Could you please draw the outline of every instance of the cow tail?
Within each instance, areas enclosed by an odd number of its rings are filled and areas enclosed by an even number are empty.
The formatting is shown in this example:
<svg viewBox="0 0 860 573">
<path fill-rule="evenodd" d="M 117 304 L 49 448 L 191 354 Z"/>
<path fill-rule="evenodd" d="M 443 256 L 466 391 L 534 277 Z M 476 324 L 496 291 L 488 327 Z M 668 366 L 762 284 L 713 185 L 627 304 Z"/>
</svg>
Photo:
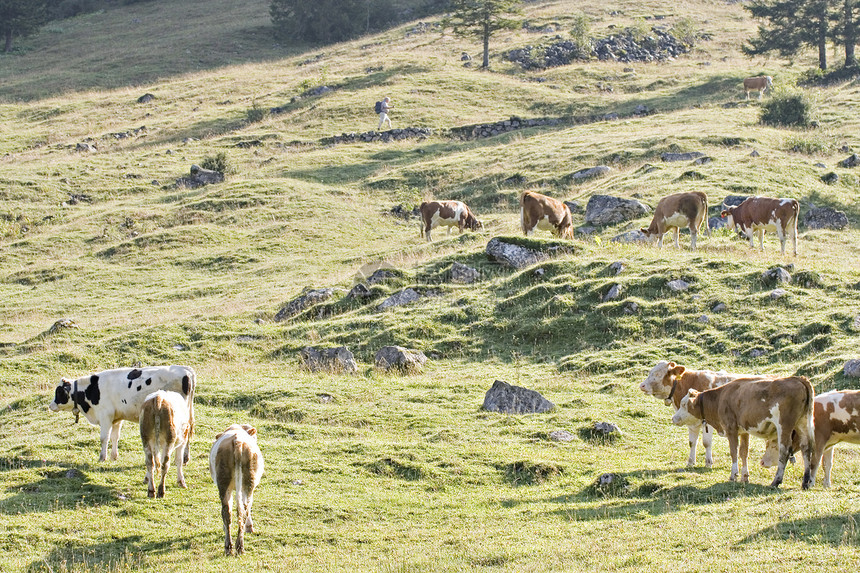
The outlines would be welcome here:
<svg viewBox="0 0 860 573">
<path fill-rule="evenodd" d="M 234 483 L 236 495 L 237 507 L 237 513 L 240 531 L 245 527 L 244 502 L 244 490 L 243 483 L 244 467 L 246 466 L 247 446 L 234 435 L 232 438 L 233 447 L 234 475 Z"/>
<path fill-rule="evenodd" d="M 150 441 L 150 449 L 153 460 L 154 468 L 158 471 L 160 471 L 160 456 L 161 449 L 159 445 L 162 439 L 161 421 L 162 417 L 162 405 L 159 404 L 160 396 L 156 396 L 153 400 L 154 411 L 153 432 L 149 439 Z M 153 481 L 155 478 L 155 470 L 153 473 Z"/>
<path fill-rule="evenodd" d="M 190 386 L 188 395 L 186 399 L 189 406 L 189 425 L 190 425 L 187 442 L 187 448 L 194 434 L 195 427 L 194 408 L 194 395 L 196 387 L 196 372 L 192 369 L 188 367 L 189 375 L 189 386 Z"/>
<path fill-rule="evenodd" d="M 703 220 L 705 227 L 705 231 L 706 235 L 710 238 L 711 236 L 711 232 L 709 224 L 708 211 L 708 202 L 706 194 L 703 198 L 703 208 L 704 215 Z"/>
</svg>

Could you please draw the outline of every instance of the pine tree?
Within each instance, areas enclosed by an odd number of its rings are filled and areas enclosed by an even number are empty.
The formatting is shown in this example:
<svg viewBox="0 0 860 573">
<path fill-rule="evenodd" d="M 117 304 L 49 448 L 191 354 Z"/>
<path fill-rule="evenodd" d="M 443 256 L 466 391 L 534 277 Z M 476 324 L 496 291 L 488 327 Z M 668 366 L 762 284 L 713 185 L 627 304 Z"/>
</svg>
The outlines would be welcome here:
<svg viewBox="0 0 860 573">
<path fill-rule="evenodd" d="M 845 54 L 845 59 L 844 66 L 847 68 L 858 67 L 858 61 L 855 54 L 855 48 L 857 41 L 857 26 L 860 19 L 860 0 L 843 0 L 841 8 L 837 13 L 839 17 L 836 24 L 833 28 L 833 36 L 835 43 L 843 45 Z"/>
<path fill-rule="evenodd" d="M 446 27 L 452 28 L 455 34 L 467 37 L 477 37 L 481 39 L 483 44 L 483 68 L 489 68 L 489 40 L 495 32 L 505 29 L 512 29 L 520 26 L 520 21 L 514 18 L 520 11 L 521 0 L 451 0 L 451 16 L 445 20 Z"/>
<path fill-rule="evenodd" d="M 774 51 L 785 57 L 794 55 L 807 46 L 818 47 L 819 68 L 823 70 L 827 68 L 826 44 L 830 33 L 831 6 L 835 0 L 755 0 L 744 7 L 755 17 L 767 22 L 759 26 L 757 37 L 751 39 L 742 49 L 748 55 L 756 55 Z"/>
<path fill-rule="evenodd" d="M 12 47 L 12 41 L 14 36 L 25 36 L 37 30 L 47 19 L 45 0 L 0 0 L 0 32 L 4 40 L 4 52 L 9 52 Z"/>
</svg>

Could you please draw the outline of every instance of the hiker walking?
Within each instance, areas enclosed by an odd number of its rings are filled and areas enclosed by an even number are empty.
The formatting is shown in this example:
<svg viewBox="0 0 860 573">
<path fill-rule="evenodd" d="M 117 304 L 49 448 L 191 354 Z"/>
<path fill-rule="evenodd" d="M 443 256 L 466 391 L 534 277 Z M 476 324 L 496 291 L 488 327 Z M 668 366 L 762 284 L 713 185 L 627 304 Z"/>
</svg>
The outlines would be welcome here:
<svg viewBox="0 0 860 573">
<path fill-rule="evenodd" d="M 388 111 L 394 107 L 390 105 L 390 97 L 386 96 L 381 102 L 377 102 L 376 106 L 376 110 L 379 114 L 380 121 L 379 119 L 378 131 L 382 128 L 384 122 L 388 122 L 389 130 L 392 127 L 390 119 L 388 115 Z"/>
</svg>

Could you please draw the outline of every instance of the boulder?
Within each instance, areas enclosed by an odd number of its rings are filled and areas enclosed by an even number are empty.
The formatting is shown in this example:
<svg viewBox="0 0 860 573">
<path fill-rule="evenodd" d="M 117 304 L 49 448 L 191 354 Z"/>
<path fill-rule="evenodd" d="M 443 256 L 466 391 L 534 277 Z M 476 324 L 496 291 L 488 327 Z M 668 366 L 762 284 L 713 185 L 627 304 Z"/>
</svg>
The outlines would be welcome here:
<svg viewBox="0 0 860 573">
<path fill-rule="evenodd" d="M 564 201 L 564 204 L 568 206 L 572 214 L 581 214 L 585 212 L 585 208 L 578 202 L 574 201 Z"/>
<path fill-rule="evenodd" d="M 852 359 L 847 361 L 844 365 L 843 372 L 846 377 L 856 378 L 860 378 L 860 359 Z"/>
<path fill-rule="evenodd" d="M 351 289 L 347 295 L 347 299 L 356 299 L 358 300 L 370 297 L 371 293 L 367 286 L 361 283 L 358 283 Z"/>
<path fill-rule="evenodd" d="M 833 185 L 839 181 L 839 175 L 834 172 L 830 172 L 821 176 L 821 180 L 825 183 L 829 185 Z"/>
<path fill-rule="evenodd" d="M 791 283 L 791 275 L 787 270 L 781 267 L 774 267 L 762 273 L 762 281 L 770 285 L 774 284 L 787 283 Z"/>
<path fill-rule="evenodd" d="M 589 200 L 586 207 L 585 222 L 589 224 L 602 226 L 624 222 L 641 217 L 650 211 L 649 207 L 634 199 L 626 199 L 604 195 L 593 195 Z"/>
<path fill-rule="evenodd" d="M 427 359 L 423 352 L 398 346 L 384 346 L 375 354 L 375 363 L 377 367 L 386 370 L 396 369 L 402 372 L 417 372 L 421 370 Z"/>
<path fill-rule="evenodd" d="M 730 206 L 738 206 L 751 196 L 727 195 L 722 203 L 722 210 L 724 210 Z"/>
<path fill-rule="evenodd" d="M 542 252 L 512 244 L 504 242 L 498 238 L 493 238 L 487 243 L 486 252 L 490 259 L 512 268 L 520 269 L 548 259 L 548 255 Z"/>
<path fill-rule="evenodd" d="M 358 372 L 358 366 L 352 353 L 344 346 L 333 348 L 320 348 L 308 346 L 301 350 L 300 356 L 304 366 L 312 372 L 324 372 L 353 374 Z"/>
<path fill-rule="evenodd" d="M 857 154 L 852 154 L 852 155 L 841 161 L 838 164 L 840 167 L 849 168 L 857 167 L 860 163 L 860 156 Z"/>
<path fill-rule="evenodd" d="M 301 295 L 290 302 L 275 315 L 274 320 L 278 322 L 294 317 L 313 305 L 326 301 L 333 295 L 334 290 L 328 287 L 323 289 L 317 289 L 307 290 Z"/>
<path fill-rule="evenodd" d="M 220 172 L 202 168 L 196 165 L 192 165 L 190 169 L 190 177 L 182 177 L 176 180 L 176 186 L 185 187 L 191 189 L 201 187 L 210 184 L 220 183 L 224 181 L 224 174 Z"/>
<path fill-rule="evenodd" d="M 846 228 L 849 222 L 846 214 L 843 212 L 830 207 L 813 208 L 808 210 L 803 217 L 803 225 L 810 229 L 821 229 L 842 230 Z"/>
<path fill-rule="evenodd" d="M 647 238 L 643 232 L 639 229 L 635 229 L 619 234 L 615 236 L 610 239 L 611 242 L 622 243 L 626 243 L 643 242 L 647 241 Z"/>
<path fill-rule="evenodd" d="M 691 161 L 705 156 L 705 154 L 701 152 L 673 153 L 666 152 L 666 153 L 661 154 L 661 160 L 665 162 L 687 161 Z"/>
<path fill-rule="evenodd" d="M 727 306 L 725 303 L 721 302 L 716 302 L 712 308 L 712 312 L 717 313 L 725 312 L 727 310 Z"/>
<path fill-rule="evenodd" d="M 79 142 L 76 146 L 76 151 L 79 152 L 89 153 L 97 151 L 97 147 L 93 144 L 86 142 Z"/>
<path fill-rule="evenodd" d="M 598 435 L 602 435 L 607 437 L 613 435 L 618 436 L 622 435 L 620 428 L 615 424 L 607 422 L 597 422 L 592 426 L 593 434 Z"/>
<path fill-rule="evenodd" d="M 407 288 L 389 297 L 377 306 L 377 309 L 382 310 L 393 307 L 409 304 L 420 299 L 421 295 L 412 288 Z"/>
<path fill-rule="evenodd" d="M 771 299 L 776 300 L 780 299 L 788 294 L 786 290 L 781 288 L 777 288 L 772 291 L 769 295 Z"/>
<path fill-rule="evenodd" d="M 618 284 L 614 284 L 604 296 L 601 302 L 608 302 L 620 298 L 622 291 L 622 287 Z"/>
<path fill-rule="evenodd" d="M 137 99 L 137 103 L 142 104 L 148 103 L 156 99 L 154 95 L 150 93 L 146 93 Z"/>
<path fill-rule="evenodd" d="M 550 440 L 561 442 L 569 442 L 574 440 L 575 438 L 574 434 L 565 430 L 555 430 L 550 432 L 548 436 Z"/>
<path fill-rule="evenodd" d="M 480 276 L 479 270 L 458 262 L 454 262 L 449 270 L 451 282 L 462 284 L 470 284 L 476 282 Z"/>
<path fill-rule="evenodd" d="M 554 409 L 555 405 L 536 391 L 512 385 L 500 380 L 496 380 L 486 394 L 483 404 L 483 408 L 488 411 L 509 414 L 520 414 L 543 413 Z"/>
<path fill-rule="evenodd" d="M 587 168 L 571 173 L 570 178 L 576 181 L 579 181 L 601 176 L 605 175 L 612 171 L 610 167 L 603 165 Z"/>
<path fill-rule="evenodd" d="M 608 269 L 612 274 L 617 275 L 621 273 L 626 267 L 624 263 L 620 261 L 616 261 L 609 265 Z"/>
<path fill-rule="evenodd" d="M 624 314 L 633 315 L 639 313 L 640 309 L 639 305 L 635 302 L 631 301 L 624 305 L 623 310 Z"/>
<path fill-rule="evenodd" d="M 370 285 L 385 282 L 390 279 L 396 278 L 399 276 L 397 272 L 383 268 L 375 270 L 368 277 L 366 282 Z"/>
<path fill-rule="evenodd" d="M 667 286 L 674 292 L 681 292 L 686 290 L 690 287 L 690 283 L 687 282 L 681 279 L 678 279 L 667 282 Z"/>
<path fill-rule="evenodd" d="M 708 219 L 708 225 L 711 230 L 717 230 L 715 229 L 725 228 L 727 225 L 727 219 L 719 216 L 715 216 Z"/>
</svg>

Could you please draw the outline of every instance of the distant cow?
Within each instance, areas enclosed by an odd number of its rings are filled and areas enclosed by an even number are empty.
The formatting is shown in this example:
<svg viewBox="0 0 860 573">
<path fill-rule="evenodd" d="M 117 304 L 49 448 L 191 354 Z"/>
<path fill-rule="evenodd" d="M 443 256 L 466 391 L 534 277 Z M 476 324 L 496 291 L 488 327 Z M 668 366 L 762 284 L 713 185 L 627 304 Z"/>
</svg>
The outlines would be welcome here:
<svg viewBox="0 0 860 573">
<path fill-rule="evenodd" d="M 842 391 L 832 391 L 816 396 L 814 402 L 814 427 L 816 456 L 819 461 L 815 464 L 811 485 L 814 485 L 817 469 L 823 460 L 824 474 L 822 485 L 828 489 L 831 485 L 831 472 L 835 445 L 842 442 L 860 444 L 860 390 L 844 390 Z M 761 463 L 766 468 L 777 464 L 778 456 L 777 442 L 770 441 Z M 797 449 L 799 445 L 795 434 L 793 448 Z"/>
<path fill-rule="evenodd" d="M 535 192 L 527 191 L 521 197 L 521 228 L 526 236 L 531 235 L 535 229 L 548 230 L 560 238 L 573 239 L 572 215 L 569 208 L 565 203 L 550 197 Z"/>
<path fill-rule="evenodd" d="M 756 77 L 750 77 L 743 80 L 743 84 L 746 95 L 746 99 L 749 99 L 750 91 L 759 91 L 759 99 L 762 99 L 762 95 L 766 89 L 773 87 L 773 80 L 771 76 L 758 76 Z"/>
<path fill-rule="evenodd" d="M 769 440 L 775 440 L 779 445 L 778 469 L 771 485 L 776 488 L 782 483 L 786 464 L 791 453 L 794 432 L 805 462 L 805 471 L 802 484 L 803 490 L 810 487 L 815 471 L 814 465 L 817 461 L 815 454 L 813 415 L 814 390 L 806 377 L 787 377 L 772 379 L 738 379 L 719 387 L 701 392 L 692 389 L 682 398 L 679 408 L 671 420 L 677 425 L 690 425 L 699 420 L 705 421 L 728 439 L 732 460 L 731 481 L 736 481 L 738 474 L 738 451 L 740 446 L 741 467 L 741 481 L 748 482 L 748 472 L 747 459 L 750 434 Z"/>
<path fill-rule="evenodd" d="M 700 226 L 704 221 L 707 237 L 711 236 L 710 230 L 707 220 L 707 197 L 705 193 L 697 191 L 669 195 L 660 200 L 656 206 L 653 218 L 649 227 L 640 229 L 646 238 L 652 242 L 656 239 L 658 248 L 662 248 L 665 233 L 674 229 L 674 246 L 679 249 L 679 229 L 685 227 L 690 229 L 692 250 L 696 250 L 696 240 Z"/>
<path fill-rule="evenodd" d="M 457 227 L 461 234 L 465 228 L 474 231 L 484 227 L 482 223 L 478 220 L 465 203 L 458 201 L 434 201 L 422 203 L 419 208 L 422 222 L 422 232 L 427 241 L 431 241 L 431 230 L 439 226 L 446 226 L 449 236 L 452 227 Z"/>
<path fill-rule="evenodd" d="M 185 397 L 175 392 L 160 390 L 151 394 L 145 399 L 140 415 L 140 432 L 145 454 L 146 474 L 145 480 L 148 486 L 148 497 L 155 497 L 156 493 L 154 483 L 156 475 L 160 473 L 160 481 L 156 497 L 163 498 L 165 491 L 164 481 L 169 469 L 171 452 L 177 452 L 174 457 L 177 468 L 177 481 L 181 488 L 186 488 L 183 472 L 183 455 L 185 446 L 190 436 L 190 415 Z"/>
<path fill-rule="evenodd" d="M 145 399 L 150 394 L 158 390 L 178 391 L 185 398 L 188 405 L 190 426 L 190 437 L 194 431 L 194 416 L 193 397 L 196 384 L 196 374 L 190 367 L 173 365 L 138 368 L 124 368 L 109 370 L 72 380 L 63 378 L 60 385 L 56 387 L 54 399 L 49 406 L 51 411 L 81 411 L 91 424 L 100 426 L 101 449 L 99 461 L 106 461 L 109 438 L 112 446 L 111 459 L 115 460 L 118 456 L 118 441 L 123 420 L 137 422 Z M 190 457 L 190 438 L 184 449 L 183 461 L 187 462 Z"/>
<path fill-rule="evenodd" d="M 727 218 L 727 227 L 738 230 L 749 239 L 751 248 L 754 248 L 754 234 L 759 235 L 760 249 L 763 250 L 763 238 L 766 231 L 776 232 L 781 244 L 781 253 L 785 255 L 785 243 L 788 238 L 792 239 L 793 255 L 797 256 L 797 223 L 799 211 L 799 205 L 798 200 L 787 198 L 750 197 L 743 201 L 740 205 L 727 207 L 720 215 Z"/>
<path fill-rule="evenodd" d="M 210 473 L 218 488 L 221 505 L 221 513 L 225 538 L 225 554 L 230 555 L 233 549 L 230 532 L 232 513 L 232 494 L 235 489 L 238 524 L 235 547 L 236 555 L 244 553 L 244 532 L 254 532 L 251 511 L 254 490 L 260 482 L 264 469 L 264 461 L 256 439 L 257 431 L 253 426 L 233 424 L 222 433 L 217 435 L 209 456 Z"/>
<path fill-rule="evenodd" d="M 723 371 L 717 372 L 702 370 L 694 370 L 661 359 L 650 371 L 645 381 L 640 384 L 640 388 L 643 392 L 656 398 L 663 400 L 666 405 L 671 405 L 677 410 L 683 397 L 692 389 L 702 391 L 718 387 L 740 378 L 768 378 L 744 374 L 731 374 Z M 707 467 L 711 467 L 713 463 L 712 449 L 713 435 L 713 430 L 708 424 L 695 419 L 689 427 L 689 442 L 690 450 L 687 465 L 691 466 L 695 465 L 697 444 L 700 427 L 702 431 L 702 442 L 705 449 L 705 463 Z"/>
</svg>

